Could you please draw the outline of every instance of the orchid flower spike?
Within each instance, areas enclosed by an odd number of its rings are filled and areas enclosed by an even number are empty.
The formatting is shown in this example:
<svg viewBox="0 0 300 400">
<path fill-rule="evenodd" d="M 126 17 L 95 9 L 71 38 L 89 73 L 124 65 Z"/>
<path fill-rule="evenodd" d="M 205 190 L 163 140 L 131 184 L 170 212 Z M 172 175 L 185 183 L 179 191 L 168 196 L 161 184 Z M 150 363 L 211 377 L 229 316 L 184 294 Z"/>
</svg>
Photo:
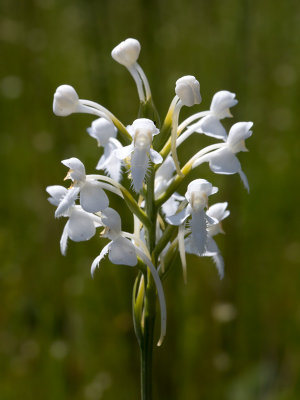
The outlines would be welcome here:
<svg viewBox="0 0 300 400">
<path fill-rule="evenodd" d="M 205 251 L 202 255 L 198 252 L 197 248 L 194 243 L 192 236 L 188 236 L 185 240 L 185 249 L 187 253 L 194 254 L 198 256 L 207 256 L 212 257 L 214 261 L 218 271 L 221 280 L 224 276 L 224 261 L 220 251 L 213 237 L 214 236 L 220 233 L 224 233 L 222 228 L 221 221 L 229 216 L 230 212 L 227 210 L 228 202 L 222 203 L 217 203 L 213 205 L 208 209 L 206 214 L 217 222 L 213 224 L 208 223 L 207 232 L 208 232 L 206 245 L 205 247 Z"/>
<path fill-rule="evenodd" d="M 194 76 L 189 76 L 189 75 L 181 78 L 176 81 L 175 91 L 178 101 L 175 107 L 173 115 L 171 137 L 171 150 L 177 173 L 182 176 L 178 160 L 176 149 L 177 130 L 178 126 L 179 114 L 181 109 L 183 105 L 190 107 L 196 104 L 200 104 L 201 100 L 200 89 L 200 85 Z"/>
<path fill-rule="evenodd" d="M 131 38 L 129 38 L 123 41 L 114 48 L 111 53 L 113 59 L 126 67 L 132 76 L 136 83 L 140 101 L 144 103 L 151 98 L 151 92 L 148 80 L 144 72 L 140 66 L 137 62 L 140 52 L 141 46 L 138 40 Z"/>
<path fill-rule="evenodd" d="M 107 196 L 104 191 L 100 182 L 86 174 L 84 164 L 78 159 L 73 157 L 62 161 L 62 163 L 70 169 L 65 179 L 70 179 L 73 181 L 73 185 L 69 188 L 67 192 L 60 202 L 56 210 L 55 215 L 57 217 L 64 215 L 69 208 L 73 206 L 78 196 L 80 196 L 80 204 L 84 211 L 94 213 L 100 211 L 108 207 L 109 201 Z"/>
<path fill-rule="evenodd" d="M 87 212 L 83 210 L 81 206 L 77 205 L 72 205 L 74 206 L 69 207 L 64 216 L 69 218 L 65 226 L 61 237 L 60 244 L 61 253 L 64 255 L 66 254 L 68 238 L 75 242 L 86 241 L 95 235 L 97 227 L 101 226 L 101 219 L 96 215 Z M 65 187 L 57 185 L 49 186 L 45 189 L 50 195 L 48 201 L 53 205 L 58 206 L 61 201 L 66 195 L 68 191 Z"/>
<path fill-rule="evenodd" d="M 251 128 L 253 124 L 252 122 L 238 122 L 231 127 L 226 142 L 219 149 L 201 157 L 193 163 L 193 169 L 205 161 L 209 161 L 210 170 L 218 174 L 232 174 L 239 173 L 240 176 L 245 187 L 249 193 L 249 186 L 247 178 L 241 168 L 241 164 L 235 154 L 241 151 L 245 152 L 247 149 L 245 146 L 245 140 L 251 136 L 252 134 Z"/>
<path fill-rule="evenodd" d="M 132 125 L 127 128 L 133 139 L 131 144 L 115 151 L 115 156 L 122 160 L 129 158 L 131 176 L 134 189 L 136 192 L 140 192 L 143 186 L 143 182 L 145 178 L 149 165 L 149 158 L 155 164 L 160 164 L 163 160 L 160 154 L 151 148 L 153 136 L 157 135 L 159 131 L 151 120 L 145 118 L 141 118 L 134 121 Z"/>
<path fill-rule="evenodd" d="M 96 167 L 97 170 L 103 170 L 113 179 L 118 182 L 120 181 L 122 176 L 121 171 L 122 165 L 122 161 L 115 156 L 115 149 L 122 149 L 122 145 L 116 138 L 117 130 L 113 123 L 109 121 L 104 118 L 100 118 L 93 121 L 91 127 L 88 128 L 87 131 L 89 135 L 97 140 L 98 146 L 104 147 L 104 153 L 101 157 Z"/>
<path fill-rule="evenodd" d="M 99 265 L 101 261 L 106 255 L 108 252 L 108 258 L 113 264 L 120 265 L 134 266 L 137 265 L 138 261 L 137 257 L 140 257 L 144 263 L 148 266 L 155 282 L 159 299 L 161 314 L 161 335 L 158 344 L 161 344 L 166 332 L 166 307 L 163 289 L 158 273 L 148 256 L 138 247 L 129 240 L 125 235 L 132 236 L 121 231 L 121 219 L 119 214 L 113 209 L 109 207 L 101 212 L 101 220 L 105 228 L 103 236 L 109 238 L 111 241 L 102 250 L 99 255 L 94 260 L 91 267 L 91 274 L 94 275 L 95 270 Z"/>
</svg>

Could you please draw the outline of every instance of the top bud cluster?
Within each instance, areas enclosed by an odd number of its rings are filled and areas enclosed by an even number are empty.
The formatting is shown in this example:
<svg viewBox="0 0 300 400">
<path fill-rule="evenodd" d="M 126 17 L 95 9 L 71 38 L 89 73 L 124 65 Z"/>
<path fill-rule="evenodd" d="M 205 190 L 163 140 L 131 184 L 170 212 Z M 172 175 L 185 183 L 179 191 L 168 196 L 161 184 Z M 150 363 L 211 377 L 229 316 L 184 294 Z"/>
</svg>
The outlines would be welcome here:
<svg viewBox="0 0 300 400">
<path fill-rule="evenodd" d="M 181 188 L 183 195 L 176 192 L 184 178 L 188 178 L 191 171 L 205 162 L 213 172 L 219 174 L 239 174 L 245 187 L 249 190 L 248 182 L 236 154 L 241 151 L 247 151 L 244 140 L 251 136 L 252 122 L 239 122 L 232 125 L 228 135 L 221 121 L 225 118 L 232 117 L 230 109 L 237 104 L 236 95 L 226 90 L 219 91 L 213 96 L 209 110 L 198 111 L 180 123 L 180 109 L 185 106 L 190 107 L 201 103 L 200 84 L 194 76 L 184 76 L 176 81 L 174 96 L 161 128 L 158 124 L 159 118 L 153 102 L 149 83 L 145 74 L 138 62 L 141 46 L 137 39 L 127 39 L 112 50 L 112 58 L 127 68 L 136 83 L 140 104 L 140 117 L 126 126 L 113 114 L 101 105 L 92 101 L 80 99 L 74 88 L 68 85 L 59 86 L 54 94 L 53 111 L 57 116 L 67 116 L 73 113 L 88 113 L 97 117 L 86 131 L 104 149 L 96 167 L 102 174 L 86 175 L 84 164 L 78 159 L 73 157 L 61 162 L 70 169 L 66 177 L 73 182 L 68 189 L 62 186 L 50 186 L 46 189 L 50 195 L 49 201 L 56 206 L 55 216 L 68 218 L 60 242 L 62 254 L 66 252 L 68 238 L 74 241 L 88 240 L 94 235 L 98 227 L 105 227 L 100 236 L 109 240 L 92 264 L 92 274 L 106 253 L 112 263 L 149 269 L 156 284 L 161 308 L 162 338 L 165 330 L 165 304 L 161 282 L 179 251 L 184 275 L 186 280 L 186 253 L 211 257 L 215 263 L 221 278 L 224 274 L 224 262 L 214 236 L 223 232 L 221 223 L 229 214 L 227 201 L 209 205 L 209 198 L 219 190 L 201 176 Z M 218 142 L 200 149 L 191 148 L 190 159 L 183 166 L 177 156 L 177 148 L 193 134 L 204 135 L 215 138 Z M 134 233 L 124 232 L 121 227 L 121 218 L 118 212 L 109 207 L 109 196 L 111 192 L 121 197 L 132 213 L 134 221 Z M 125 188 L 121 183 L 125 173 L 131 181 L 131 188 Z"/>
</svg>

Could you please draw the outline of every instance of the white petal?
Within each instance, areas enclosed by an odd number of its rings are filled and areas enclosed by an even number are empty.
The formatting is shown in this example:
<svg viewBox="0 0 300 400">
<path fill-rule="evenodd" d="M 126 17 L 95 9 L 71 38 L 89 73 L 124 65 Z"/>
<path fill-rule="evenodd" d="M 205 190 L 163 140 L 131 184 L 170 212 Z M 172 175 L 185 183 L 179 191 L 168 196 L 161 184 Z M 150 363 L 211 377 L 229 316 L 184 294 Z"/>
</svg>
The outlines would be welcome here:
<svg viewBox="0 0 300 400">
<path fill-rule="evenodd" d="M 102 157 L 100 159 L 96 167 L 97 170 L 100 169 L 104 170 L 111 178 L 118 182 L 121 180 L 121 173 L 122 161 L 118 158 L 116 157 L 115 150 L 118 149 L 122 148 L 122 146 L 118 140 L 111 138 L 108 142 L 104 149 L 104 153 Z"/>
<path fill-rule="evenodd" d="M 185 209 L 180 212 L 174 215 L 166 217 L 166 220 L 169 224 L 178 226 L 180 225 L 189 217 L 190 213 L 190 208 L 186 207 Z"/>
<path fill-rule="evenodd" d="M 238 172 L 241 170 L 241 166 L 239 161 L 235 155 L 228 149 L 227 148 L 223 148 L 221 149 L 216 151 L 212 153 L 211 154 L 209 162 L 209 165 L 212 171 L 219 174 L 233 174 Z"/>
<path fill-rule="evenodd" d="M 218 118 L 212 115 L 208 115 L 200 120 L 201 121 L 197 124 L 199 129 L 195 130 L 199 133 L 204 133 L 205 135 L 226 141 L 227 137 L 227 134 L 225 129 L 221 123 Z"/>
<path fill-rule="evenodd" d="M 204 210 L 199 210 L 201 211 L 193 212 L 192 215 L 191 224 L 192 236 L 198 251 L 201 256 L 204 252 L 207 239 L 207 226 L 205 212 Z"/>
<path fill-rule="evenodd" d="M 101 251 L 99 255 L 94 260 L 91 267 L 91 274 L 93 278 L 95 270 L 98 267 L 101 261 L 105 256 L 108 253 L 111 243 L 108 243 Z"/>
<path fill-rule="evenodd" d="M 95 225 L 93 220 L 85 211 L 72 210 L 68 223 L 68 235 L 70 239 L 76 242 L 84 241 L 88 240 L 93 237 L 96 231 Z"/>
<path fill-rule="evenodd" d="M 247 177 L 243 171 L 241 170 L 240 169 L 239 174 L 243 183 L 245 187 L 248 192 L 248 194 L 250 190 L 248 181 Z"/>
<path fill-rule="evenodd" d="M 120 237 L 113 241 L 112 242 L 109 251 L 109 257 L 110 261 L 114 264 L 121 265 L 135 266 L 137 264 L 137 260 L 135 248 L 133 244 L 127 239 L 120 236 Z"/>
<path fill-rule="evenodd" d="M 74 186 L 67 190 L 65 197 L 62 199 L 57 208 L 55 213 L 55 217 L 65 216 L 69 208 L 74 205 L 75 202 L 78 196 L 80 190 L 80 186 Z"/>
<path fill-rule="evenodd" d="M 161 155 L 156 151 L 151 148 L 150 149 L 150 157 L 153 163 L 155 164 L 159 164 L 163 162 L 163 159 Z"/>
<path fill-rule="evenodd" d="M 217 203 L 209 207 L 209 208 L 207 211 L 207 215 L 213 218 L 216 218 L 219 222 L 221 221 L 230 215 L 230 211 L 226 209 L 228 205 L 227 201 L 222 203 Z"/>
<path fill-rule="evenodd" d="M 60 185 L 53 185 L 47 187 L 46 190 L 50 195 L 51 197 L 48 198 L 48 200 L 52 205 L 57 206 L 58 206 L 60 202 L 67 193 L 68 189 Z"/>
<path fill-rule="evenodd" d="M 224 261 L 222 255 L 219 253 L 218 253 L 213 256 L 212 257 L 214 261 L 220 277 L 220 279 L 223 279 L 224 277 Z"/>
<path fill-rule="evenodd" d="M 62 235 L 60 241 L 60 247 L 62 255 L 66 255 L 67 248 L 68 234 L 68 226 L 69 222 L 68 220 L 64 227 Z"/>
<path fill-rule="evenodd" d="M 134 146 L 135 145 L 131 144 L 130 145 L 123 147 L 119 149 L 115 150 L 115 155 L 118 159 L 122 160 L 125 159 L 130 156 L 134 149 Z"/>
<path fill-rule="evenodd" d="M 82 188 L 80 194 L 80 203 L 82 207 L 85 211 L 93 213 L 103 210 L 109 206 L 109 201 L 107 196 L 102 188 L 100 183 L 96 182 L 86 182 Z"/>
</svg>

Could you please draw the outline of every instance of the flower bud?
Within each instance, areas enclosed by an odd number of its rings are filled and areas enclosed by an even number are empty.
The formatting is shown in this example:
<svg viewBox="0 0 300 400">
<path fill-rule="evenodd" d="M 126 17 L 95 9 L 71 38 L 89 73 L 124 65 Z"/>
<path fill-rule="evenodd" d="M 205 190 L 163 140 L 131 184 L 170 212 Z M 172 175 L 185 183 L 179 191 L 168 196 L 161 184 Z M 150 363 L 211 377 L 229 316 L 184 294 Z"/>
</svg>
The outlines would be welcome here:
<svg viewBox="0 0 300 400">
<path fill-rule="evenodd" d="M 54 95 L 53 106 L 53 111 L 55 115 L 62 116 L 67 116 L 77 111 L 78 107 L 79 99 L 77 93 L 73 87 L 69 85 L 60 85 L 56 90 Z"/>
<path fill-rule="evenodd" d="M 200 88 L 200 84 L 199 83 L 194 76 L 189 76 L 189 75 L 181 78 L 176 81 L 176 84 L 175 91 L 177 95 L 185 106 L 192 106 L 201 102 Z"/>
<path fill-rule="evenodd" d="M 225 90 L 216 93 L 213 97 L 210 108 L 211 112 L 220 119 L 222 119 L 226 117 L 232 117 L 231 113 L 229 109 L 237 104 L 238 102 L 235 98 L 236 94 Z"/>
<path fill-rule="evenodd" d="M 98 143 L 98 146 L 106 146 L 110 138 L 115 138 L 117 134 L 117 130 L 113 123 L 109 121 L 104 118 L 99 118 L 95 120 L 92 123 L 91 127 L 87 129 L 88 134 L 92 137 L 96 139 Z"/>
<path fill-rule="evenodd" d="M 141 48 L 139 41 L 135 39 L 130 38 L 123 41 L 113 49 L 111 53 L 112 57 L 114 60 L 128 68 L 129 67 L 133 65 L 137 60 L 139 56 Z"/>
</svg>

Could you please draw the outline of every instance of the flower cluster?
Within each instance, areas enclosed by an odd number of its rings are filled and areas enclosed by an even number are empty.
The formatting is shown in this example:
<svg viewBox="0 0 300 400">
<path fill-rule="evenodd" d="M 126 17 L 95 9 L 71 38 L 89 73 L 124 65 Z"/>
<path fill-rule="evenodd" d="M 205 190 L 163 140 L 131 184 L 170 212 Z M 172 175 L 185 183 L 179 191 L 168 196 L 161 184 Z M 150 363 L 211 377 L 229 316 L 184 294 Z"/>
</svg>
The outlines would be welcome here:
<svg viewBox="0 0 300 400">
<path fill-rule="evenodd" d="M 138 273 L 135 285 L 133 304 L 136 335 L 142 337 L 146 315 L 148 289 L 154 287 L 160 303 L 161 325 L 160 344 L 166 331 L 166 309 L 162 281 L 173 264 L 176 254 L 180 254 L 185 281 L 187 264 L 186 253 L 193 254 L 199 257 L 212 257 L 221 279 L 224 275 L 224 262 L 214 237 L 223 232 L 221 221 L 230 215 L 227 202 L 218 202 L 209 206 L 208 200 L 219 190 L 203 178 L 194 179 L 185 188 L 183 180 L 189 177 L 190 172 L 200 165 L 207 162 L 212 172 L 219 174 L 239 174 L 245 187 L 249 190 L 248 182 L 236 154 L 241 151 L 247 151 L 244 140 L 251 136 L 252 122 L 239 122 L 232 125 L 228 134 L 221 121 L 225 118 L 232 117 L 230 109 L 237 104 L 235 94 L 225 90 L 219 91 L 213 96 L 209 110 L 197 112 L 179 124 L 180 111 L 183 106 L 190 107 L 201 103 L 200 84 L 194 76 L 184 76 L 177 80 L 174 96 L 161 128 L 157 120 L 148 116 L 157 115 L 146 75 L 137 62 L 142 47 L 136 39 L 127 39 L 112 50 L 112 58 L 128 69 L 136 84 L 140 102 L 140 117 L 126 127 L 111 112 L 101 105 L 92 101 L 80 99 L 74 88 L 68 85 L 59 86 L 54 95 L 53 110 L 56 115 L 67 116 L 73 113 L 88 113 L 97 117 L 86 131 L 96 140 L 99 147 L 103 147 L 102 155 L 96 166 L 103 174 L 87 175 L 83 162 L 73 157 L 61 162 L 70 169 L 66 177 L 73 182 L 68 189 L 57 185 L 47 187 L 50 203 L 56 206 L 55 216 L 68 218 L 60 242 L 62 254 L 66 254 L 68 238 L 74 241 L 88 240 L 95 235 L 97 228 L 102 227 L 101 239 L 109 240 L 92 263 L 91 269 L 92 275 L 106 254 L 111 263 L 137 267 Z M 177 153 L 177 148 L 194 133 L 208 136 L 218 141 L 195 151 L 181 168 Z M 134 233 L 122 231 L 121 217 L 117 211 L 109 207 L 109 192 L 119 196 L 133 215 Z M 128 174 L 132 186 L 127 188 L 121 184 L 124 174 Z M 183 196 L 177 190 L 185 191 Z"/>
</svg>

